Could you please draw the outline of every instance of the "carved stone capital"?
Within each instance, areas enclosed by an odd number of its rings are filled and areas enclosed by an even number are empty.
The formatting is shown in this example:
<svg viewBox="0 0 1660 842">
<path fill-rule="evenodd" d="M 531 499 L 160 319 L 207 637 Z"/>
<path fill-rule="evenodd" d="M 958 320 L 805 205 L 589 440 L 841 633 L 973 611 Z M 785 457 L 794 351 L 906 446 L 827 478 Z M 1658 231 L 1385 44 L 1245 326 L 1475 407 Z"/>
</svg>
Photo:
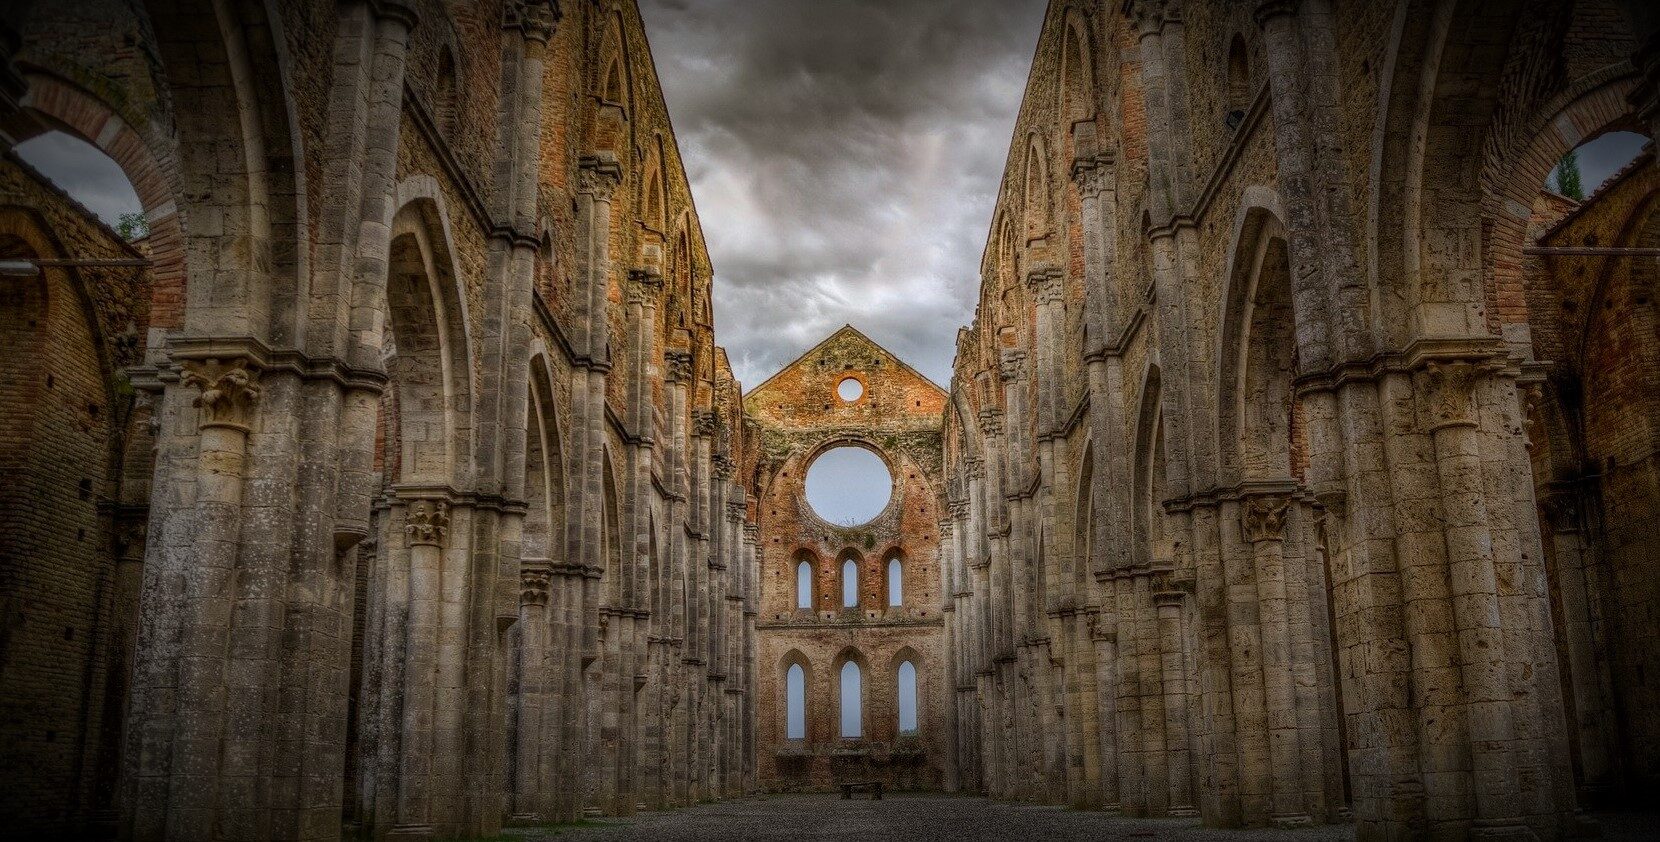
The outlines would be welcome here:
<svg viewBox="0 0 1660 842">
<path fill-rule="evenodd" d="M 508 30 L 519 30 L 525 39 L 546 43 L 550 40 L 562 15 L 557 0 L 509 0 L 503 7 L 503 29 Z"/>
<path fill-rule="evenodd" d="M 391 20 L 401 22 L 406 28 L 414 29 L 419 20 L 419 14 L 416 7 L 418 5 L 410 0 L 368 0 L 368 9 L 375 18 L 383 20 Z"/>
<path fill-rule="evenodd" d="M 985 475 L 985 467 L 984 460 L 975 458 L 965 460 L 965 474 L 970 480 L 983 479 Z M 982 429 L 984 429 L 984 422 L 982 421 Z"/>
<path fill-rule="evenodd" d="M 420 500 L 410 503 L 406 516 L 406 531 L 411 546 L 428 546 L 441 547 L 446 539 L 449 526 L 449 502 L 442 500 Z"/>
<path fill-rule="evenodd" d="M 1048 304 L 1057 304 L 1061 302 L 1063 291 L 1063 272 L 1059 268 L 1049 267 L 1031 269 L 1027 276 L 1026 282 L 1030 290 L 1034 303 L 1040 306 Z"/>
<path fill-rule="evenodd" d="M 960 500 L 951 500 L 946 503 L 947 510 L 953 519 L 960 520 L 965 520 L 969 514 L 969 502 L 965 499 Z"/>
<path fill-rule="evenodd" d="M 978 422 L 982 436 L 989 437 L 999 435 L 1003 432 L 1002 417 L 1002 411 L 995 409 L 983 409 L 978 414 Z M 981 460 L 974 460 L 975 464 Z"/>
<path fill-rule="evenodd" d="M 1104 154 L 1076 159 L 1071 166 L 1071 175 L 1081 197 L 1086 199 L 1099 198 L 1107 189 L 1112 168 L 1112 157 Z"/>
<path fill-rule="evenodd" d="M 258 384 L 259 370 L 248 358 L 185 360 L 181 365 L 181 383 L 201 390 L 193 405 L 200 409 L 199 424 L 204 429 L 211 427 L 226 427 L 246 432 L 252 424 L 254 407 L 261 395 Z"/>
<path fill-rule="evenodd" d="M 666 380 L 673 382 L 681 382 L 690 381 L 692 374 L 692 356 L 690 352 L 678 350 L 670 350 L 664 352 L 664 367 Z"/>
<path fill-rule="evenodd" d="M 1025 375 L 1026 352 L 1018 349 L 1008 349 L 1001 352 L 999 363 L 999 376 L 1006 383 L 1013 383 L 1021 381 Z"/>
<path fill-rule="evenodd" d="M 1282 495 L 1256 495 L 1243 500 L 1240 510 L 1240 529 L 1243 540 L 1250 543 L 1283 540 L 1284 527 L 1290 502 L 1289 497 Z"/>
<path fill-rule="evenodd" d="M 724 454 L 716 454 L 711 457 L 712 471 L 715 479 L 725 481 L 730 480 L 734 473 L 735 465 L 732 459 Z"/>
<path fill-rule="evenodd" d="M 551 565 L 543 559 L 535 561 L 526 561 L 522 564 L 520 574 L 521 597 L 520 606 L 546 606 L 549 601 L 550 588 L 552 573 Z"/>
<path fill-rule="evenodd" d="M 719 415 L 710 409 L 693 410 L 692 419 L 693 434 L 697 436 L 713 437 L 719 432 L 721 424 Z"/>
<path fill-rule="evenodd" d="M 1159 33 L 1171 13 L 1164 0 L 1132 0 L 1126 11 L 1128 17 L 1137 30 L 1139 36 L 1144 37 Z"/>
<path fill-rule="evenodd" d="M 746 522 L 742 528 L 744 540 L 749 543 L 757 543 L 759 539 L 758 525 L 753 523 Z"/>
<path fill-rule="evenodd" d="M 655 303 L 660 297 L 665 284 L 661 274 L 648 268 L 634 268 L 628 272 L 628 283 L 625 288 L 625 303 L 630 306 L 642 306 Z"/>
<path fill-rule="evenodd" d="M 1473 390 L 1480 375 L 1479 365 L 1468 361 L 1458 360 L 1449 362 L 1429 361 L 1416 375 L 1416 386 L 1421 408 L 1428 430 L 1433 431 L 1448 427 L 1476 425 Z"/>
<path fill-rule="evenodd" d="M 1283 16 L 1296 14 L 1298 4 L 1297 0 L 1259 0 L 1253 11 L 1254 20 L 1259 27 L 1265 27 L 1270 21 Z"/>
<path fill-rule="evenodd" d="M 601 151 L 582 157 L 579 162 L 577 193 L 589 196 L 596 202 L 610 202 L 621 181 L 621 168 L 615 153 L 608 151 Z"/>
</svg>

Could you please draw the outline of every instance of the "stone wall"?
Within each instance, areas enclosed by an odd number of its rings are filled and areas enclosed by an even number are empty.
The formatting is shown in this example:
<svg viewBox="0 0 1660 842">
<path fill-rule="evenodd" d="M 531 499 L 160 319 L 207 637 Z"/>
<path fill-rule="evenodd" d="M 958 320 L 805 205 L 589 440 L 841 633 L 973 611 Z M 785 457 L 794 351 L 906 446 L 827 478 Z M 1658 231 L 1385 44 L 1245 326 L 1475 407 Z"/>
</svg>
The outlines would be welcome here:
<svg viewBox="0 0 1660 842">
<path fill-rule="evenodd" d="M 118 324 L 94 326 L 125 350 L 90 381 L 92 355 L 57 374 L 56 389 L 83 392 L 128 373 L 146 433 L 100 455 L 100 473 L 60 466 L 58 499 L 8 500 L 7 518 L 61 519 L 12 529 L 55 544 L 29 556 L 86 558 L 57 577 L 26 631 L 7 635 L 7 689 L 49 685 L 64 724 L 7 719 L 5 745 L 52 768 L 12 792 L 29 831 L 77 835 L 96 825 L 134 839 L 333 839 L 350 832 L 397 839 L 493 835 L 505 821 L 541 822 L 670 806 L 753 791 L 754 538 L 734 464 L 745 446 L 738 386 L 713 338 L 708 257 L 634 3 L 295 0 L 276 4 L 104 3 L 7 7 L 0 135 L 8 145 L 56 127 L 105 150 L 132 181 L 151 223 L 147 269 L 100 288 Z M 120 441 L 111 403 L 86 396 L 55 406 L 72 415 L 21 432 L 14 454 L 93 460 L 64 440 Z M 79 238 L 85 220 L 39 220 L 48 237 Z M 131 687 L 110 653 L 123 633 L 134 656 Z M 15 203 L 39 215 L 62 203 L 37 191 Z M 8 390 L 8 413 L 31 405 Z M 54 307 L 75 299 L 48 289 Z"/>
<path fill-rule="evenodd" d="M 899 788 L 937 789 L 946 784 L 949 723 L 945 702 L 947 682 L 939 559 L 940 421 L 946 395 L 935 385 L 853 328 L 845 326 L 747 394 L 744 401 L 751 438 L 744 468 L 753 483 L 760 549 L 757 679 L 760 783 L 771 790 L 821 789 L 846 781 L 882 780 Z M 893 490 L 885 508 L 866 524 L 830 524 L 814 511 L 805 494 L 806 476 L 816 458 L 837 446 L 863 447 L 880 456 L 892 476 Z M 841 672 L 848 661 L 858 665 L 862 700 L 859 737 L 842 735 Z M 799 665 L 804 673 L 805 738 L 791 739 L 786 732 L 786 672 Z M 898 717 L 898 670 L 907 660 L 917 670 L 917 731 L 901 733 Z M 843 568 L 850 559 L 857 569 L 857 605 L 845 607 Z M 809 608 L 799 608 L 797 576 L 804 561 L 811 571 Z M 900 559 L 900 604 L 893 605 L 888 569 L 891 559 Z M 837 388 L 850 378 L 862 388 L 855 400 L 844 400 Z"/>
<path fill-rule="evenodd" d="M 1653 91 L 1631 64 L 1652 23 L 1631 3 L 1530 4 L 1301 3 L 1057 2 L 1045 20 L 986 246 L 977 319 L 960 334 L 946 430 L 948 653 L 955 668 L 956 751 L 964 787 L 991 795 L 1148 815 L 1194 814 L 1217 826 L 1355 821 L 1363 839 L 1524 828 L 1543 836 L 1569 832 L 1581 790 L 1639 791 L 1646 759 L 1614 746 L 1641 740 L 1641 668 L 1599 637 L 1636 620 L 1646 602 L 1605 597 L 1594 580 L 1648 569 L 1622 555 L 1619 526 L 1597 533 L 1587 513 L 1620 506 L 1626 523 L 1651 521 L 1642 415 L 1652 337 L 1642 333 L 1647 304 L 1617 290 L 1595 312 L 1621 310 L 1632 330 L 1605 328 L 1592 348 L 1601 396 L 1545 414 L 1575 356 L 1547 347 L 1565 334 L 1547 276 L 1577 280 L 1587 257 L 1525 258 L 1539 187 L 1561 153 L 1609 128 L 1649 128 Z M 1649 189 L 1634 176 L 1567 227 L 1622 223 L 1627 229 L 1552 235 L 1597 244 L 1640 242 Z M 1581 438 L 1621 451 L 1606 479 L 1575 451 Z M 1585 501 L 1587 476 L 1620 487 L 1618 504 Z M 1568 512 L 1570 539 L 1541 528 L 1540 505 Z M 1545 488 L 1578 488 L 1557 507 Z"/>
<path fill-rule="evenodd" d="M 126 475 L 128 452 L 144 450 L 146 418 L 135 410 L 132 388 L 119 369 L 137 362 L 150 292 L 141 268 L 44 268 L 36 276 L 8 276 L 0 286 L 0 385 L 0 474 L 6 478 L 0 497 L 0 571 L 4 632 L 0 634 L 0 721 L 7 723 L 0 744 L 0 764 L 30 773 L 16 776 L 5 789 L 0 814 L 32 817 L 49 832 L 60 832 L 88 814 L 106 818 L 113 805 L 114 767 L 137 595 L 135 574 L 142 552 L 143 478 Z M 26 166 L 9 156 L 0 162 L 0 259 L 138 260 L 142 254 Z"/>
</svg>

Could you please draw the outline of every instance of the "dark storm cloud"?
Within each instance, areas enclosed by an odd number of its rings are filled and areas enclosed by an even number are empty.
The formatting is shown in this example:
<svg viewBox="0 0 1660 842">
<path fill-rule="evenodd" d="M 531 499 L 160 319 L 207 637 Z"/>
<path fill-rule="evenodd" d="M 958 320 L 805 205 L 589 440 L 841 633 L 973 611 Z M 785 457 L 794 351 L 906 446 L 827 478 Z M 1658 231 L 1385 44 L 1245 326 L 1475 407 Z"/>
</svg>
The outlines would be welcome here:
<svg viewBox="0 0 1660 842">
<path fill-rule="evenodd" d="M 717 334 L 745 386 L 754 386 L 843 323 L 852 323 L 944 385 L 949 375 L 956 328 L 971 319 L 983 243 L 1044 8 L 1044 0 L 641 0 L 641 7 L 716 272 Z"/>
</svg>

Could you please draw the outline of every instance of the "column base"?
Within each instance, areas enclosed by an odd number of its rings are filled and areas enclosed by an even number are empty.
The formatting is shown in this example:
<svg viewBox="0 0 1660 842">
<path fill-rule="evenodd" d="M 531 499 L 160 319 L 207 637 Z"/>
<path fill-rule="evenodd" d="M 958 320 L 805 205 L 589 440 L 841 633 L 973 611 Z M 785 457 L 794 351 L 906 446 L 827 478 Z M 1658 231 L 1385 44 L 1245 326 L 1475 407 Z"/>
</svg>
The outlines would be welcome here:
<svg viewBox="0 0 1660 842">
<path fill-rule="evenodd" d="M 543 823 L 543 819 L 541 815 L 536 813 L 521 812 L 509 814 L 506 818 L 504 824 L 511 827 L 526 826 L 535 825 Z"/>
<path fill-rule="evenodd" d="M 1514 840 L 1514 842 L 1535 842 L 1538 838 L 1531 827 L 1517 819 L 1492 819 L 1490 820 L 1478 820 L 1471 826 L 1470 837 L 1486 840 Z"/>
<path fill-rule="evenodd" d="M 430 825 L 424 824 L 402 824 L 393 826 L 384 839 L 391 840 L 430 840 L 434 838 L 435 834 L 434 828 Z"/>
<path fill-rule="evenodd" d="M 1195 817 L 1199 815 L 1199 811 L 1197 807 L 1189 805 L 1170 807 L 1167 811 L 1167 815 L 1171 817 Z"/>
<path fill-rule="evenodd" d="M 1270 824 L 1277 828 L 1310 827 L 1313 823 L 1312 817 L 1304 812 L 1299 814 L 1278 814 L 1270 816 Z"/>
</svg>

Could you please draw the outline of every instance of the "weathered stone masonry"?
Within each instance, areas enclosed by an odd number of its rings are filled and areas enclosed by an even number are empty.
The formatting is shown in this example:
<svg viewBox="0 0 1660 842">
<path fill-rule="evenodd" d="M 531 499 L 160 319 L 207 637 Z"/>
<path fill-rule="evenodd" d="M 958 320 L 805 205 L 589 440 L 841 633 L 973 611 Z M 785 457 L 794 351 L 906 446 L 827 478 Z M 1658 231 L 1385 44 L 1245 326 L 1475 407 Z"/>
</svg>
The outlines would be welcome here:
<svg viewBox="0 0 1660 842">
<path fill-rule="evenodd" d="M 755 492 L 761 582 L 755 668 L 760 784 L 772 791 L 824 788 L 836 782 L 882 780 L 895 787 L 937 789 L 948 784 L 950 720 L 944 701 L 950 675 L 944 636 L 945 598 L 940 589 L 940 422 L 945 403 L 944 391 L 851 326 L 840 329 L 744 396 L 748 440 L 742 467 Z M 833 448 L 848 445 L 869 449 L 887 463 L 894 487 L 886 508 L 866 525 L 830 524 L 813 511 L 805 495 L 806 476 L 815 458 Z M 851 661 L 861 672 L 860 737 L 851 739 L 841 735 L 840 670 Z M 805 737 L 793 739 L 786 733 L 786 672 L 796 665 L 804 671 Z M 916 733 L 901 733 L 898 718 L 898 669 L 908 661 L 916 671 Z M 849 559 L 857 572 L 856 606 L 845 607 L 843 574 Z M 809 608 L 798 605 L 798 571 L 804 562 L 810 571 Z M 890 604 L 888 565 L 899 559 L 899 605 Z M 858 398 L 846 401 L 836 390 L 848 378 L 861 384 Z"/>
<path fill-rule="evenodd" d="M 10 4 L 0 14 L 8 33 L 0 131 L 7 147 L 53 127 L 98 145 L 127 172 L 150 219 L 146 269 L 49 269 L 7 309 L 7 382 L 31 394 L 53 389 L 80 421 L 41 417 L 3 452 L 61 476 L 32 500 L 7 500 L 5 534 L 9 634 L 5 638 L 6 767 L 38 769 L 29 785 L 5 788 L 7 823 L 43 835 L 109 832 L 136 839 L 334 839 L 348 827 L 381 839 L 492 835 L 504 821 L 551 821 L 722 797 L 753 791 L 754 539 L 733 465 L 744 447 L 739 388 L 712 337 L 711 271 L 636 9 L 630 2 L 443 2 L 139 3 L 95 0 L 84 4 Z M 5 167 L 5 256 L 141 259 L 139 255 L 9 161 Z M 58 322 L 44 371 L 21 364 L 48 310 Z M 6 411 L 26 411 L 33 399 L 7 387 Z M 32 511 L 54 524 L 14 521 Z"/>
<path fill-rule="evenodd" d="M 964 787 L 990 795 L 1151 815 L 1197 814 L 1214 826 L 1356 821 L 1361 838 L 1570 833 L 1577 801 L 1615 803 L 1643 790 L 1654 773 L 1650 682 L 1653 558 L 1638 560 L 1632 533 L 1653 522 L 1653 295 L 1635 293 L 1653 257 L 1524 257 L 1524 246 L 1648 244 L 1652 155 L 1576 213 L 1539 197 L 1546 174 L 1566 149 L 1611 128 L 1653 132 L 1655 46 L 1653 4 L 1401 2 L 1055 2 L 1050 3 L 985 252 L 977 320 L 961 334 L 945 430 L 950 654 L 957 674 L 955 752 Z"/>
<path fill-rule="evenodd" d="M 0 819 L 28 837 L 245 840 L 493 836 L 505 822 L 550 822 L 856 778 L 1228 826 L 1349 821 L 1363 839 L 1561 836 L 1581 830 L 1578 808 L 1635 803 L 1660 780 L 1655 523 L 1660 520 L 1660 361 L 1653 255 L 1658 181 L 1652 148 L 1583 204 L 1539 191 L 1561 153 L 1616 128 L 1654 136 L 1660 116 L 1660 7 L 1645 0 L 1052 0 L 1044 23 L 982 263 L 980 299 L 945 392 L 847 328 L 746 396 L 713 338 L 710 264 L 636 7 L 625 0 L 82 0 L 0 4 L 0 150 L 55 128 L 103 149 L 133 182 L 151 233 L 127 244 L 8 153 L 0 165 L 0 756 Z M 837 442 L 880 452 L 897 479 L 890 509 L 862 528 L 823 524 L 801 499 L 810 460 Z M 851 661 L 863 673 L 861 737 L 840 739 L 836 671 Z M 806 738 L 785 734 L 785 675 L 806 672 Z M 898 664 L 918 670 L 918 730 L 897 727 Z M 856 611 L 836 600 L 845 559 L 858 570 Z M 884 564 L 899 557 L 905 598 L 888 606 Z M 798 610 L 791 574 L 808 562 L 814 602 Z M 847 375 L 866 387 L 858 401 L 835 396 Z"/>
</svg>

